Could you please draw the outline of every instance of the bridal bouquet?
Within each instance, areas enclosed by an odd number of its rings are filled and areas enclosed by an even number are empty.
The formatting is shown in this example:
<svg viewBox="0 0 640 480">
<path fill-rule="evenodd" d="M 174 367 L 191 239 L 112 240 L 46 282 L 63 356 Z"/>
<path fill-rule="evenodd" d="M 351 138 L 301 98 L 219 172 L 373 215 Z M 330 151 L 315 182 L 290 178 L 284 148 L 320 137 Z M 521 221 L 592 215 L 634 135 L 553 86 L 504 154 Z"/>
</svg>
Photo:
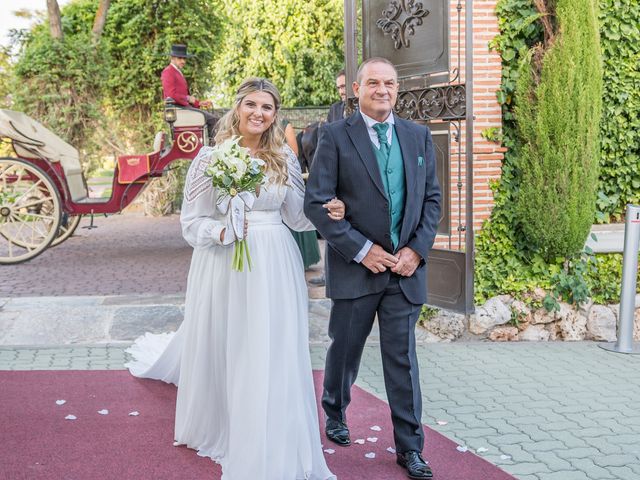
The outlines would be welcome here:
<svg viewBox="0 0 640 480">
<path fill-rule="evenodd" d="M 249 149 L 239 145 L 240 137 L 233 137 L 213 147 L 211 152 L 212 160 L 205 171 L 205 175 L 211 178 L 213 186 L 220 192 L 217 201 L 217 206 L 220 212 L 227 215 L 227 228 L 231 227 L 236 238 L 232 263 L 232 268 L 237 271 L 243 271 L 245 257 L 250 271 L 251 269 L 251 259 L 244 234 L 245 212 L 251 210 L 257 194 L 257 188 L 262 182 L 265 174 L 264 169 L 265 162 L 260 159 L 250 157 Z"/>
</svg>

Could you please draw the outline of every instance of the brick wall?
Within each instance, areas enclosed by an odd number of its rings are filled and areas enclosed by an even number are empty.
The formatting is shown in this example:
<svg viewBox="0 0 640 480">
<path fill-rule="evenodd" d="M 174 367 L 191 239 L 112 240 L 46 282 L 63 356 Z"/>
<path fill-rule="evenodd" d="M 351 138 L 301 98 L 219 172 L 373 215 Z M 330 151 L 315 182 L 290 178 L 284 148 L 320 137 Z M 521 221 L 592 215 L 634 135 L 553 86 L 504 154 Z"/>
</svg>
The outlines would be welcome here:
<svg viewBox="0 0 640 480">
<path fill-rule="evenodd" d="M 501 74 L 501 60 L 499 54 L 489 50 L 488 43 L 499 33 L 495 11 L 497 0 L 473 1 L 473 109 L 475 117 L 474 125 L 473 170 L 473 231 L 479 230 L 483 222 L 490 214 L 493 203 L 493 196 L 489 186 L 491 181 L 500 177 L 504 148 L 483 138 L 480 134 L 489 127 L 501 128 L 501 109 L 495 93 L 500 88 Z M 465 172 L 466 150 L 465 122 L 461 123 L 460 143 L 452 140 L 451 146 L 450 182 L 451 198 L 451 236 L 438 235 L 436 245 L 441 248 L 464 249 L 464 234 L 458 235 L 458 226 L 465 223 Z M 460 45 L 458 45 L 458 20 L 457 3 L 452 0 L 450 13 L 451 33 L 450 37 L 451 67 L 456 67 L 458 46 L 461 52 L 460 67 L 461 82 L 465 79 L 464 57 L 465 53 L 465 1 L 462 2 L 460 29 Z M 462 179 L 462 189 L 458 194 L 458 178 Z M 458 151 L 463 155 L 458 168 Z M 452 128 L 452 139 L 456 130 Z"/>
</svg>

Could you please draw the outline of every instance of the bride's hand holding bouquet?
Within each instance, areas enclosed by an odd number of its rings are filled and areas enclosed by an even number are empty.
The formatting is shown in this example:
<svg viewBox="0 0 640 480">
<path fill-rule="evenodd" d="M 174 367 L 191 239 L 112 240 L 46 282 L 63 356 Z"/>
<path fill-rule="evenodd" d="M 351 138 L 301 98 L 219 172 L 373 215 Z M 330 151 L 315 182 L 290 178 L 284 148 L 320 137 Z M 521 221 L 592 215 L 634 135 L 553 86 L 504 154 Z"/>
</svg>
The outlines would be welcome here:
<svg viewBox="0 0 640 480">
<path fill-rule="evenodd" d="M 227 228 L 224 236 L 234 234 L 235 240 L 232 268 L 237 271 L 243 271 L 245 257 L 250 271 L 251 269 L 251 259 L 246 240 L 246 227 L 245 212 L 251 210 L 254 202 L 259 193 L 259 189 L 265 175 L 264 169 L 265 161 L 250 156 L 250 150 L 240 145 L 240 137 L 232 137 L 214 146 L 211 152 L 211 162 L 205 171 L 205 175 L 210 177 L 214 188 L 218 189 L 217 207 L 219 211 L 227 216 Z"/>
</svg>

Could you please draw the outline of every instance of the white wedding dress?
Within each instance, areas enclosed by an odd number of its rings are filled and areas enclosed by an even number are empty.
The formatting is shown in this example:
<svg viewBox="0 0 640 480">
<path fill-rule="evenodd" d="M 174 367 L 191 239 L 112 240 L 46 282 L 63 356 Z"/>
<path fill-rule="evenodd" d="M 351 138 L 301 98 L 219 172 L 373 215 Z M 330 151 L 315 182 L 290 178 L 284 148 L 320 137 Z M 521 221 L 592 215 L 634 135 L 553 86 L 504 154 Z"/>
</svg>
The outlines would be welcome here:
<svg viewBox="0 0 640 480">
<path fill-rule="evenodd" d="M 321 446 L 317 411 L 308 346 L 308 301 L 301 254 L 284 222 L 294 230 L 308 230 L 314 228 L 303 214 L 304 185 L 297 160 L 291 151 L 287 149 L 289 178 L 285 187 L 266 182 L 248 215 L 248 244 L 252 261 L 252 271 L 236 272 L 231 269 L 233 245 L 222 246 L 219 239 L 226 218 L 216 210 L 216 193 L 204 171 L 210 159 L 210 147 L 204 147 L 193 161 L 187 177 L 181 220 L 184 237 L 194 248 L 188 279 L 184 321 L 175 334 L 145 335 L 139 338 L 129 350 L 134 358 L 127 366 L 134 376 L 163 380 L 178 385 L 175 424 L 175 442 L 197 450 L 199 455 L 209 457 L 222 465 L 222 480 L 324 480 L 336 478 L 327 467 Z"/>
</svg>

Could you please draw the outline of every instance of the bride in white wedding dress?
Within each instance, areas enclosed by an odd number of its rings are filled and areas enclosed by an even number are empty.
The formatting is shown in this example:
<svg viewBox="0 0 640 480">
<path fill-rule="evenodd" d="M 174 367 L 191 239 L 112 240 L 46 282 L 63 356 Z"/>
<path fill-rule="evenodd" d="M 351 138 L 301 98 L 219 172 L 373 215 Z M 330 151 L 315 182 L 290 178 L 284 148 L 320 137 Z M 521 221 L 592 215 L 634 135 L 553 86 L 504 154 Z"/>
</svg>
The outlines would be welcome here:
<svg viewBox="0 0 640 480">
<path fill-rule="evenodd" d="M 247 218 L 248 232 L 247 239 L 252 261 L 251 271 L 232 271 L 233 232 L 216 208 L 217 195 L 204 171 L 211 158 L 211 148 L 203 147 L 191 165 L 187 178 L 181 220 L 184 238 L 194 249 L 187 285 L 184 321 L 175 334 L 147 335 L 139 338 L 129 350 L 134 359 L 127 365 L 134 376 L 163 380 L 178 385 L 175 422 L 175 443 L 185 445 L 222 464 L 222 480 L 324 480 L 336 478 L 327 467 L 321 446 L 317 411 L 308 346 L 308 300 L 301 254 L 285 224 L 295 230 L 308 230 L 314 227 L 303 215 L 304 185 L 297 160 L 285 144 L 278 126 L 277 113 L 281 99 L 275 87 L 264 79 L 248 79 L 240 86 L 233 109 L 221 119 L 217 143 L 235 134 L 243 136 L 241 144 L 267 163 L 267 178 Z M 344 203 L 334 200 L 328 204 L 329 216 L 338 220 L 344 216 Z"/>
</svg>

